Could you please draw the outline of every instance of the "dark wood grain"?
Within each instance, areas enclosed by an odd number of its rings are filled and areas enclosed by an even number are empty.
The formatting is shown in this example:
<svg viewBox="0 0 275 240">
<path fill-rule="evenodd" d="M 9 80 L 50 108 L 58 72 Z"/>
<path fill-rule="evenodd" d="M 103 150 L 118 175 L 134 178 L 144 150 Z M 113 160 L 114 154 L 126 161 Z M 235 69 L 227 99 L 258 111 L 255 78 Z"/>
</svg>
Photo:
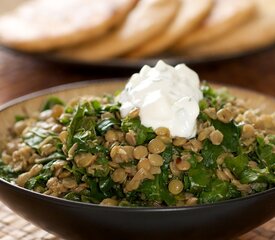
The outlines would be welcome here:
<svg viewBox="0 0 275 240">
<path fill-rule="evenodd" d="M 0 49 L 0 104 L 11 99 L 34 91 L 58 85 L 82 80 L 115 77 L 127 77 L 137 70 L 132 69 L 128 70 L 103 69 L 74 67 L 60 64 L 56 64 L 12 53 L 6 50 Z M 190 66 L 199 73 L 201 79 L 206 79 L 215 82 L 239 86 L 275 96 L 275 47 L 271 50 L 267 50 L 263 52 L 246 57 L 202 65 L 196 65 Z"/>
</svg>

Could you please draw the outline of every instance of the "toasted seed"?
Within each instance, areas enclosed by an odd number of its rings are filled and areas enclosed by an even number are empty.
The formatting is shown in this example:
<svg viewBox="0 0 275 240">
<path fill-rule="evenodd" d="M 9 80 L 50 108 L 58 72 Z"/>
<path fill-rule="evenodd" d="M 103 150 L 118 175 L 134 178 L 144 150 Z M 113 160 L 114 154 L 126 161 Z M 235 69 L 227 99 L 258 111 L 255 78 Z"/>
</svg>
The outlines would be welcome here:
<svg viewBox="0 0 275 240">
<path fill-rule="evenodd" d="M 152 166 L 151 165 L 150 172 L 151 174 L 155 175 L 156 174 L 160 174 L 161 172 L 161 168 L 160 167 Z"/>
<path fill-rule="evenodd" d="M 272 116 L 267 114 L 264 114 L 258 117 L 257 118 L 255 125 L 255 128 L 260 129 L 274 129 L 275 127 L 275 125 L 273 121 L 273 117 Z"/>
<path fill-rule="evenodd" d="M 24 187 L 24 186 L 26 183 L 30 178 L 35 176 L 42 170 L 43 166 L 42 164 L 35 164 L 29 171 L 24 173 L 20 174 L 16 180 L 16 184 L 22 187 Z"/>
<path fill-rule="evenodd" d="M 44 144 L 44 145 L 40 147 L 41 155 L 43 156 L 47 156 L 56 151 L 56 147 L 51 144 Z"/>
<path fill-rule="evenodd" d="M 251 193 L 252 190 L 249 184 L 242 184 L 237 180 L 232 180 L 232 184 L 236 186 L 239 191 L 246 193 Z"/>
<path fill-rule="evenodd" d="M 162 127 L 160 127 L 156 129 L 155 132 L 158 136 L 165 136 L 169 137 L 170 136 L 170 132 L 168 128 Z"/>
<path fill-rule="evenodd" d="M 243 117 L 246 122 L 249 122 L 253 124 L 256 123 L 257 117 L 256 112 L 253 110 L 246 110 L 248 111 L 244 112 Z"/>
<path fill-rule="evenodd" d="M 13 128 L 13 129 L 17 136 L 19 136 L 27 126 L 27 125 L 26 121 L 22 120 L 17 122 L 16 122 Z"/>
<path fill-rule="evenodd" d="M 71 147 L 68 152 L 68 156 L 71 160 L 72 159 L 75 152 L 78 146 L 77 142 L 76 144 L 75 142 L 72 147 Z"/>
<path fill-rule="evenodd" d="M 161 141 L 165 144 L 169 144 L 172 143 L 172 138 L 167 136 L 158 136 L 155 138 Z"/>
<path fill-rule="evenodd" d="M 111 177 L 114 182 L 118 182 L 121 183 L 126 179 L 127 175 L 124 169 L 123 168 L 119 168 L 115 170 L 111 176 Z"/>
<path fill-rule="evenodd" d="M 220 145 L 222 143 L 223 139 L 223 134 L 218 130 L 214 130 L 216 131 L 211 132 L 210 137 L 209 135 L 211 142 L 215 145 Z"/>
<path fill-rule="evenodd" d="M 130 192 L 137 189 L 139 186 L 141 182 L 141 180 L 134 180 L 132 179 L 131 181 L 126 184 L 125 189 L 126 192 Z"/>
<path fill-rule="evenodd" d="M 151 165 L 157 167 L 158 167 L 162 166 L 164 161 L 162 157 L 163 156 L 161 156 L 158 154 L 149 154 L 148 158 Z"/>
<path fill-rule="evenodd" d="M 118 201 L 114 199 L 110 198 L 105 198 L 107 199 L 103 199 L 100 203 L 100 205 L 107 206 L 118 206 Z"/>
<path fill-rule="evenodd" d="M 154 179 L 154 176 L 143 168 L 140 168 L 131 180 L 127 183 L 125 187 L 125 191 L 128 192 L 135 190 L 138 188 L 142 180 L 146 178 L 150 179 Z"/>
<path fill-rule="evenodd" d="M 2 157 L 2 161 L 5 163 L 3 164 L 9 164 L 12 160 L 12 156 L 11 156 L 4 151 L 2 153 L 1 159 Z"/>
<path fill-rule="evenodd" d="M 139 108 L 135 108 L 131 110 L 128 115 L 130 118 L 135 118 L 139 116 L 139 112 L 140 112 Z"/>
<path fill-rule="evenodd" d="M 140 170 L 142 168 L 147 171 L 149 171 L 151 167 L 151 165 L 148 158 L 143 158 L 141 159 L 140 159 L 137 165 L 138 170 Z"/>
<path fill-rule="evenodd" d="M 186 171 L 190 169 L 191 165 L 189 162 L 189 161 L 186 160 L 181 158 L 177 158 L 179 159 L 176 159 L 176 166 L 178 170 L 182 171 Z"/>
<path fill-rule="evenodd" d="M 108 130 L 105 135 L 106 136 L 104 136 L 107 142 L 111 142 L 112 143 L 118 140 L 118 136 L 116 131 L 112 130 Z"/>
<path fill-rule="evenodd" d="M 178 146 L 182 146 L 188 141 L 184 138 L 180 137 L 176 137 L 173 141 L 173 145 Z"/>
<path fill-rule="evenodd" d="M 132 146 L 121 146 L 121 147 L 127 154 L 128 159 L 134 159 L 134 147 Z"/>
<path fill-rule="evenodd" d="M 231 111 L 229 109 L 225 108 L 222 108 L 224 109 L 220 109 L 217 113 L 217 116 L 218 120 L 219 120 L 224 123 L 228 123 L 233 119 L 233 115 Z"/>
<path fill-rule="evenodd" d="M 62 171 L 57 171 L 55 175 L 56 177 L 57 175 L 59 179 L 65 178 L 71 176 L 72 175 L 70 171 L 66 170 L 59 169 Z"/>
<path fill-rule="evenodd" d="M 173 181 L 172 179 L 169 183 L 168 188 L 170 192 L 174 195 L 176 195 L 182 192 L 183 188 L 183 184 L 182 181 L 175 179 Z"/>
<path fill-rule="evenodd" d="M 70 189 L 75 188 L 77 187 L 77 183 L 75 179 L 72 177 L 65 177 L 67 178 L 63 178 L 61 182 L 63 185 L 65 187 Z"/>
<path fill-rule="evenodd" d="M 113 161 L 116 163 L 128 162 L 128 158 L 129 159 L 126 151 L 120 146 L 114 146 L 111 150 L 110 155 Z"/>
<path fill-rule="evenodd" d="M 255 135 L 255 131 L 254 127 L 250 124 L 245 124 L 242 129 L 242 136 L 244 139 L 248 139 L 254 137 Z"/>
<path fill-rule="evenodd" d="M 56 119 L 58 119 L 60 117 L 64 110 L 64 107 L 60 105 L 55 105 L 52 107 L 52 111 L 51 116 Z"/>
<path fill-rule="evenodd" d="M 174 176 L 178 176 L 182 173 L 180 171 L 176 166 L 176 165 L 175 161 L 171 162 L 170 161 L 169 166 L 171 171 Z"/>
<path fill-rule="evenodd" d="M 202 129 L 198 136 L 198 140 L 201 141 L 202 141 L 208 138 L 211 132 L 213 132 L 215 130 L 213 126 L 212 126 Z"/>
<path fill-rule="evenodd" d="M 197 152 L 201 150 L 202 148 L 202 144 L 199 140 L 195 139 L 191 139 L 193 140 L 190 140 L 191 148 L 192 151 Z"/>
<path fill-rule="evenodd" d="M 68 132 L 67 131 L 63 131 L 59 134 L 59 138 L 63 144 L 65 144 L 67 140 L 68 134 Z"/>
<path fill-rule="evenodd" d="M 135 146 L 136 144 L 136 133 L 135 135 L 134 131 L 130 130 L 130 131 L 126 133 L 125 138 L 125 139 L 129 145 L 130 144 L 131 146 Z"/>
<path fill-rule="evenodd" d="M 109 164 L 109 166 L 113 168 L 118 168 L 121 166 L 119 164 L 111 161 L 107 163 Z"/>
<path fill-rule="evenodd" d="M 230 181 L 230 179 L 222 170 L 218 169 L 217 168 L 216 173 L 217 176 L 220 180 L 225 181 Z"/>
<path fill-rule="evenodd" d="M 144 146 L 138 146 L 134 148 L 133 154 L 135 159 L 139 159 L 144 158 L 148 156 L 148 151 L 146 147 Z"/>
<path fill-rule="evenodd" d="M 198 198 L 194 197 L 189 198 L 186 202 L 187 207 L 188 206 L 192 206 L 197 204 L 198 200 Z"/>
<path fill-rule="evenodd" d="M 215 108 L 206 108 L 203 112 L 207 114 L 209 118 L 210 117 L 211 119 L 215 119 L 213 120 L 217 119 L 217 113 Z"/>
<path fill-rule="evenodd" d="M 61 133 L 63 129 L 63 126 L 59 124 L 54 124 L 51 129 L 53 132 L 57 133 Z"/>
<path fill-rule="evenodd" d="M 234 180 L 235 178 L 229 169 L 225 168 L 224 167 L 223 171 L 227 176 L 229 179 Z"/>
<path fill-rule="evenodd" d="M 82 183 L 78 185 L 74 190 L 74 192 L 79 193 L 88 188 L 89 187 L 87 183 Z"/>
<path fill-rule="evenodd" d="M 56 160 L 51 166 L 51 170 L 54 171 L 59 170 L 57 169 L 62 169 L 66 164 L 67 162 L 64 160 Z"/>
<path fill-rule="evenodd" d="M 137 167 L 135 166 L 128 166 L 124 167 L 124 169 L 128 176 L 133 177 L 137 172 Z"/>
<path fill-rule="evenodd" d="M 101 118 L 102 120 L 112 118 L 114 118 L 114 114 L 109 112 L 104 112 L 101 116 Z"/>
<path fill-rule="evenodd" d="M 74 158 L 75 161 L 78 167 L 85 167 L 83 168 L 87 167 L 93 163 L 94 163 L 97 157 L 97 156 L 90 153 L 79 153 L 81 154 L 77 154 Z"/>
<path fill-rule="evenodd" d="M 166 147 L 164 143 L 160 140 L 155 138 L 156 139 L 153 139 L 149 142 L 148 147 L 149 152 L 152 153 L 160 153 L 164 151 Z"/>
<path fill-rule="evenodd" d="M 51 136 L 46 137 L 39 145 L 39 149 L 40 148 L 44 145 L 49 144 L 47 143 L 52 143 L 53 139 L 53 137 Z"/>
<path fill-rule="evenodd" d="M 133 178 L 133 180 L 142 180 L 146 178 L 150 179 L 154 179 L 154 176 L 144 169 L 142 168 L 140 169 L 139 169 Z"/>
</svg>

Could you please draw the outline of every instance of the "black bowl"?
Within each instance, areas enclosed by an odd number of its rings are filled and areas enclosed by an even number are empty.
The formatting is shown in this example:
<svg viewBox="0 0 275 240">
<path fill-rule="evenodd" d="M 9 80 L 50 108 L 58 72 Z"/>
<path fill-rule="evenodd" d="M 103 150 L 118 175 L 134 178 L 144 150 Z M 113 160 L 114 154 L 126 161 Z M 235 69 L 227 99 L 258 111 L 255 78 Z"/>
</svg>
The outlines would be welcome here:
<svg viewBox="0 0 275 240">
<path fill-rule="evenodd" d="M 275 215 L 274 198 L 275 200 L 275 189 L 271 189 L 267 191 L 246 197 L 213 204 L 208 204 L 190 207 L 156 208 L 136 208 L 114 207 L 107 207 L 91 204 L 74 202 L 43 195 L 15 186 L 0 179 L 1 199 L 5 204 L 27 220 L 50 232 L 66 239 L 95 239 L 99 240 L 112 239 L 167 239 L 171 238 L 175 239 L 229 239 L 240 235 L 267 221 Z"/>
<path fill-rule="evenodd" d="M 21 188 L 5 181 L 0 179 L 0 198 L 7 206 L 26 219 L 40 227 L 54 234 L 67 239 L 170 239 L 228 239 L 236 237 L 275 217 L 275 188 L 249 196 L 217 203 L 186 207 L 150 208 L 107 207 L 91 204 L 75 202 L 44 195 Z M 48 90 L 15 100 L 0 108 L 0 143 L 12 121 L 13 116 L 22 112 L 35 110 L 48 95 L 53 93 L 57 96 L 67 99 L 77 95 L 94 94 L 99 94 L 103 92 L 113 92 L 125 83 L 116 81 L 108 82 L 102 80 L 100 82 L 73 84 Z M 231 90 L 239 96 L 249 97 L 259 104 L 263 103 L 274 111 L 275 103 L 273 99 L 256 93 L 231 88 Z"/>
</svg>

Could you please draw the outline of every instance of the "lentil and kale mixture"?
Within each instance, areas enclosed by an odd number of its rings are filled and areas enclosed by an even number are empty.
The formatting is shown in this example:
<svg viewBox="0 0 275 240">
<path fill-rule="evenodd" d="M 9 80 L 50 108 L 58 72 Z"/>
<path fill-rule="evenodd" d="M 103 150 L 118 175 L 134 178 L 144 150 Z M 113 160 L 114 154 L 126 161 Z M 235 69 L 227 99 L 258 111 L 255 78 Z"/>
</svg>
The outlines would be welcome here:
<svg viewBox="0 0 275 240">
<path fill-rule="evenodd" d="M 2 150 L 0 164 L 0 176 L 5 179 L 25 188 L 45 194 L 72 200 L 106 205 L 125 206 L 180 206 L 211 203 L 253 194 L 274 187 L 275 183 L 275 137 L 274 133 L 275 125 L 275 115 L 260 114 L 257 110 L 246 109 L 242 101 L 231 96 L 224 91 L 215 91 L 205 83 L 201 87 L 204 97 L 200 103 L 200 114 L 197 121 L 197 135 L 194 139 L 172 138 L 167 128 L 159 128 L 154 131 L 142 125 L 139 116 L 139 110 L 134 108 L 126 118 L 120 118 L 119 105 L 112 96 L 106 96 L 102 98 L 84 98 L 74 99 L 65 106 L 59 98 L 52 97 L 47 101 L 40 112 L 34 116 L 17 116 L 9 138 Z"/>
</svg>

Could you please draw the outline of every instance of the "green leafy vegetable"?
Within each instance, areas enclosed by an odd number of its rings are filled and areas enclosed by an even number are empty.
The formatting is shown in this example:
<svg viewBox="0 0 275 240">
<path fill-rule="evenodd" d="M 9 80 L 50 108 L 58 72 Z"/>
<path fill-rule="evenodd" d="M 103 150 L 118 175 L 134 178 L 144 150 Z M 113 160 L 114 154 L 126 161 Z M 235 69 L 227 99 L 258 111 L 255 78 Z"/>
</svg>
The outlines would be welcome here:
<svg viewBox="0 0 275 240">
<path fill-rule="evenodd" d="M 152 128 L 148 128 L 142 125 L 140 119 L 141 118 L 131 118 L 127 117 L 123 119 L 122 118 L 122 122 L 121 127 L 124 132 L 128 132 L 129 130 L 133 130 L 136 134 L 136 139 L 137 145 L 140 145 L 148 142 L 156 136 Z"/>
<path fill-rule="evenodd" d="M 217 166 L 216 161 L 220 154 L 221 154 L 225 151 L 224 150 L 221 145 L 213 145 L 210 140 L 208 140 L 208 139 L 204 141 L 203 147 L 201 153 L 202 156 L 204 160 L 203 164 L 207 167 L 213 168 Z"/>
<path fill-rule="evenodd" d="M 19 174 L 19 173 L 14 171 L 11 167 L 10 165 L 6 165 L 0 158 L 0 178 L 1 178 L 7 181 L 11 181 L 17 178 Z"/>
<path fill-rule="evenodd" d="M 42 170 L 40 172 L 37 176 L 31 178 L 26 182 L 25 187 L 32 190 L 37 187 L 40 187 L 45 188 L 46 186 L 47 181 L 52 177 L 53 173 L 51 169 L 52 164 L 56 161 L 54 160 L 52 160 L 52 161 L 43 166 Z"/>
<path fill-rule="evenodd" d="M 253 168 L 255 169 L 246 169 L 241 173 L 240 178 L 240 182 L 245 184 L 250 183 L 254 183 L 256 182 L 261 183 L 266 182 L 271 184 L 275 184 L 275 175 L 269 172 L 267 168 L 261 169 Z"/>
<path fill-rule="evenodd" d="M 15 117 L 15 121 L 18 122 L 26 119 L 28 117 L 21 115 L 16 115 Z"/>
<path fill-rule="evenodd" d="M 240 151 L 240 140 L 241 128 L 237 126 L 236 126 L 234 122 L 226 123 L 221 122 L 217 120 L 213 120 L 213 126 L 223 134 L 223 140 L 221 144 L 223 146 L 228 150 L 235 153 L 239 153 Z"/>
<path fill-rule="evenodd" d="M 237 190 L 235 186 L 228 182 L 219 180 L 220 179 L 216 179 L 214 180 L 213 180 L 208 188 L 203 191 L 202 192 L 200 195 L 199 202 L 202 203 L 212 203 L 217 202 L 222 200 L 226 200 L 232 198 L 240 197 L 241 195 L 239 191 Z"/>
<path fill-rule="evenodd" d="M 156 201 L 161 203 L 164 202 L 169 206 L 174 205 L 176 201 L 174 197 L 172 196 L 168 190 L 166 185 L 165 184 L 165 180 L 161 177 L 164 177 L 160 174 L 156 175 L 154 180 L 145 180 L 141 185 L 138 190 L 139 192 L 143 193 L 146 198 L 146 200 L 152 201 Z"/>
<path fill-rule="evenodd" d="M 225 163 L 228 169 L 229 169 L 233 172 L 235 176 L 240 177 L 240 176 L 244 170 L 248 167 L 248 163 L 249 159 L 248 159 L 247 155 L 242 154 L 232 158 L 227 158 L 225 159 Z"/>
<path fill-rule="evenodd" d="M 257 144 L 256 151 L 257 155 L 262 163 L 269 168 L 274 172 L 275 170 L 275 157 L 274 148 L 274 144 L 270 143 L 271 144 L 266 144 L 263 138 L 258 137 L 257 140 L 258 146 Z"/>
<path fill-rule="evenodd" d="M 57 97 L 53 96 L 51 98 L 50 96 L 42 108 L 42 112 L 43 111 L 50 109 L 55 105 L 61 105 L 63 106 L 64 104 L 62 100 Z"/>
<path fill-rule="evenodd" d="M 199 164 L 195 167 L 197 168 L 191 168 L 188 173 L 189 177 L 190 186 L 190 190 L 192 193 L 196 193 L 201 191 L 208 186 L 211 181 L 212 173 L 212 171 L 208 169 L 207 169 L 201 164 Z"/>
<path fill-rule="evenodd" d="M 119 123 L 119 121 L 117 119 L 113 118 L 108 118 L 110 119 L 105 119 L 98 123 L 96 127 L 96 129 L 100 136 L 101 135 L 102 135 L 106 133 L 108 129 L 110 129 L 112 126 L 120 124 Z"/>
</svg>

